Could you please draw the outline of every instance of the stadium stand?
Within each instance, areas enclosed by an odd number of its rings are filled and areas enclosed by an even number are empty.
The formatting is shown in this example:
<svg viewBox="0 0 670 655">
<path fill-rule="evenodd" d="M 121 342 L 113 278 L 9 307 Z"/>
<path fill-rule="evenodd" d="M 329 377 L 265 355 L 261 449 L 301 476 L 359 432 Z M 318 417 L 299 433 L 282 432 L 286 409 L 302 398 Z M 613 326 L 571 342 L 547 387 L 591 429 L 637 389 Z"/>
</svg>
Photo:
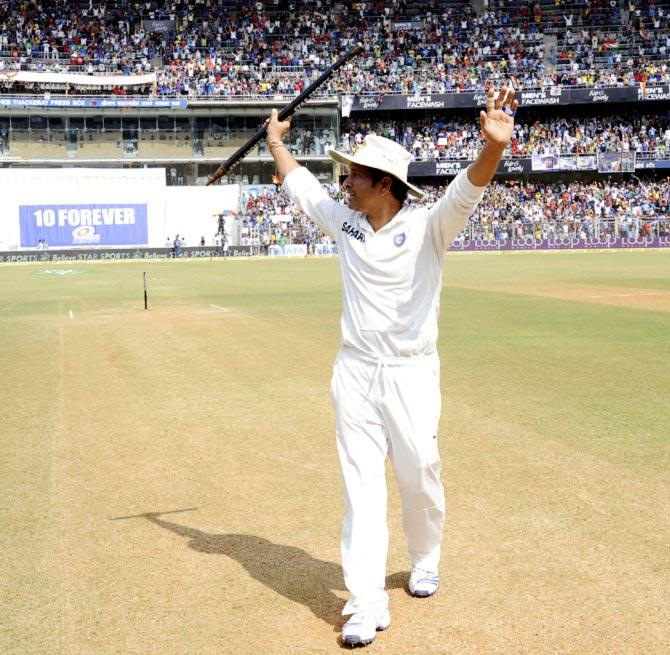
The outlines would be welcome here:
<svg viewBox="0 0 670 655">
<path fill-rule="evenodd" d="M 583 117 L 554 118 L 543 121 L 525 122 L 522 112 L 517 123 L 514 140 L 506 152 L 508 157 L 529 157 L 535 153 L 559 155 L 564 154 L 590 154 L 606 151 L 634 151 L 639 159 L 667 159 L 670 155 L 670 118 L 666 116 L 647 115 Z M 442 117 L 433 116 L 415 120 L 405 119 L 367 122 L 352 120 L 343 122 L 339 146 L 346 151 L 355 152 L 367 134 L 377 134 L 399 142 L 413 154 L 416 160 L 439 160 L 472 159 L 482 144 L 478 129 L 472 120 L 464 121 L 445 121 Z"/>
<path fill-rule="evenodd" d="M 670 158 L 670 69 L 670 1 L 625 2 L 620 0 L 455 1 L 285 2 L 122 0 L 101 5 L 84 0 L 0 4 L 0 166 L 105 164 L 117 161 L 129 166 L 165 166 L 167 184 L 194 184 L 202 181 L 261 125 L 271 106 L 282 106 L 337 57 L 360 39 L 368 52 L 331 79 L 297 115 L 289 147 L 326 182 L 336 182 L 338 172 L 326 155 L 332 145 L 353 151 L 367 132 L 379 133 L 402 142 L 415 155 L 414 181 L 431 191 L 473 157 L 480 144 L 476 110 L 488 85 L 513 84 L 523 100 L 514 141 L 505 156 L 510 163 L 489 195 L 517 212 L 495 210 L 487 199 L 471 222 L 469 236 L 512 237 L 521 229 L 523 234 L 587 234 L 613 234 L 666 233 L 668 184 L 664 171 Z M 260 200 L 244 204 L 245 239 L 266 246 L 280 237 L 316 243 L 322 238 L 273 191 L 271 158 L 262 142 L 225 182 L 252 183 Z M 632 168 L 604 181 L 620 162 L 606 168 L 599 155 L 609 153 L 635 153 Z M 582 200 L 578 203 L 546 200 L 559 195 L 563 185 Z M 629 218 L 607 215 L 611 205 Z"/>
<path fill-rule="evenodd" d="M 332 3 L 320 2 L 248 4 L 236 2 L 116 2 L 107 6 L 59 0 L 48 5 L 7 3 L 0 5 L 0 71 L 111 73 L 134 74 L 157 70 L 157 82 L 124 91 L 132 94 L 185 97 L 232 97 L 294 95 L 341 51 L 361 39 L 370 54 L 350 70 L 346 82 L 352 93 L 439 93 L 481 89 L 489 81 L 511 79 L 521 87 L 628 84 L 641 76 L 658 83 L 668 82 L 667 55 L 669 2 L 641 3 L 624 8 L 622 2 L 536 3 L 497 2 L 477 10 L 470 3 L 438 1 L 425 3 L 386 2 Z M 320 92 L 334 97 L 343 87 L 335 80 Z M 8 78 L 4 88 L 31 91 Z M 82 93 L 82 89 L 71 83 L 69 91 Z"/>
</svg>

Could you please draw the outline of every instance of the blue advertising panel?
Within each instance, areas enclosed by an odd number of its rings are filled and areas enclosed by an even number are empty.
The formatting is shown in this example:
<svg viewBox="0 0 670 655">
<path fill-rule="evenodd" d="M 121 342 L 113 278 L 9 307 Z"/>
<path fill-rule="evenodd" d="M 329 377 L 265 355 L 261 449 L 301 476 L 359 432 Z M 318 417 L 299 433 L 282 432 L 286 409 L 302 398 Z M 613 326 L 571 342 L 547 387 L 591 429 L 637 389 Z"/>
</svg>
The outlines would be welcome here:
<svg viewBox="0 0 670 655">
<path fill-rule="evenodd" d="M 40 240 L 45 240 L 48 246 L 98 246 L 121 245 L 147 245 L 148 238 L 147 204 L 59 204 L 57 205 L 23 205 L 19 207 L 21 247 L 35 247 Z"/>
<path fill-rule="evenodd" d="M 670 168 L 670 159 L 664 160 L 649 160 L 645 161 L 636 159 L 635 162 L 635 169 L 666 169 Z"/>
<path fill-rule="evenodd" d="M 0 107 L 19 107 L 23 108 L 34 107 L 79 108 L 124 108 L 128 107 L 145 108 L 184 108 L 188 106 L 188 101 L 184 99 L 170 98 L 139 98 L 127 97 L 105 98 L 71 97 L 55 97 L 51 98 L 37 97 L 5 97 L 0 97 Z"/>
</svg>

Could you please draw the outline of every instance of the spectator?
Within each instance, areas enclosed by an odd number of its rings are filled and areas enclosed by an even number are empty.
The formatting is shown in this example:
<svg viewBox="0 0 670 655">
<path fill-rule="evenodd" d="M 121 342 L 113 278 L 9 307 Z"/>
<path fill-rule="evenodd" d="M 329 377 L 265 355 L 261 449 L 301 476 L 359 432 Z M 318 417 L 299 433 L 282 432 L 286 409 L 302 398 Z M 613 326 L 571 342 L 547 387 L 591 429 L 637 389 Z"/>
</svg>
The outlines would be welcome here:
<svg viewBox="0 0 670 655">
<path fill-rule="evenodd" d="M 527 3 L 519 3 L 519 10 L 491 8 L 478 12 L 468 5 L 443 6 L 441 11 L 427 11 L 419 4 L 387 2 L 383 13 L 372 3 L 361 4 L 360 12 L 332 13 L 320 3 L 306 1 L 288 15 L 263 2 L 261 10 L 249 11 L 242 2 L 232 8 L 201 3 L 179 8 L 182 14 L 156 0 L 133 4 L 124 1 L 110 5 L 76 7 L 64 0 L 51 0 L 48 15 L 41 3 L 0 4 L 0 62 L 13 70 L 138 74 L 153 70 L 152 61 L 161 60 L 155 94 L 192 97 L 294 96 L 342 51 L 362 39 L 370 54 L 347 67 L 318 92 L 323 95 L 335 95 L 345 87 L 352 93 L 438 93 L 484 89 L 486 85 L 508 79 L 520 88 L 562 85 L 631 85 L 635 74 L 647 85 L 669 82 L 667 59 L 670 37 L 662 26 L 668 19 L 654 8 L 623 25 L 618 7 L 591 3 L 574 8 L 573 13 L 541 11 L 539 2 L 529 12 Z M 544 35 L 558 34 L 557 71 L 545 70 Z M 174 33 L 146 32 L 142 20 L 152 16 L 175 21 Z M 113 93 L 152 94 L 149 85 L 135 89 L 117 85 Z M 14 92 L 31 91 L 8 79 L 3 84 Z"/>
</svg>

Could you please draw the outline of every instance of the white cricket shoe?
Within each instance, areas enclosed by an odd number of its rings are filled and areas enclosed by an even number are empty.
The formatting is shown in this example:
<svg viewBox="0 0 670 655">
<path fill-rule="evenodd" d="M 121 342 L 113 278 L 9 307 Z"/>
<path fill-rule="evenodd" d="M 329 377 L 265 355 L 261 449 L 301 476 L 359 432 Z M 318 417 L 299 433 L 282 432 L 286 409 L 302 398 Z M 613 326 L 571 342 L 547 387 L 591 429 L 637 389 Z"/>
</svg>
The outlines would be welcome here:
<svg viewBox="0 0 670 655">
<path fill-rule="evenodd" d="M 439 575 L 435 572 L 427 571 L 417 567 L 413 567 L 409 582 L 409 589 L 412 595 L 420 598 L 432 596 L 437 590 L 439 586 Z"/>
<path fill-rule="evenodd" d="M 384 631 L 390 624 L 390 616 L 388 608 L 378 613 L 371 610 L 362 610 L 353 614 L 349 620 L 343 625 L 342 632 L 342 640 L 344 644 L 352 647 L 359 646 L 366 646 L 372 643 L 375 639 L 377 631 Z"/>
</svg>

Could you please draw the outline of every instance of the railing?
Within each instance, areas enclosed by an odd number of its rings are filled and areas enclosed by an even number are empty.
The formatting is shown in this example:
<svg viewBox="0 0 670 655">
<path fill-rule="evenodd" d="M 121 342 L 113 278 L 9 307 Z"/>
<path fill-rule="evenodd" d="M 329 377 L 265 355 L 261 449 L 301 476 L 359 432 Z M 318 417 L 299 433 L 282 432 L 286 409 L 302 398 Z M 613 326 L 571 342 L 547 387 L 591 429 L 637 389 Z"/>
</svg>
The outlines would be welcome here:
<svg viewBox="0 0 670 655">
<path fill-rule="evenodd" d="M 618 238 L 629 239 L 670 237 L 670 214 L 654 214 L 641 216 L 623 216 L 619 219 L 602 219 L 588 220 L 583 217 L 569 221 L 511 222 L 494 225 L 489 222 L 472 221 L 461 233 L 460 238 L 470 240 L 505 241 L 515 239 L 535 240 L 550 239 L 591 239 L 598 240 Z"/>
<path fill-rule="evenodd" d="M 287 102 L 296 97 L 300 93 L 244 94 L 211 95 L 193 94 L 187 96 L 174 93 L 165 93 L 158 96 L 129 92 L 126 96 L 120 96 L 107 92 L 83 89 L 68 93 L 59 93 L 54 90 L 44 89 L 37 92 L 14 92 L 0 81 L 0 96 L 18 96 L 30 99 L 42 99 L 47 92 L 52 99 L 65 99 L 74 97 L 112 99 L 137 99 L 154 97 L 158 99 L 181 99 L 189 102 L 226 103 L 255 103 L 270 104 L 278 102 Z M 622 88 L 623 84 L 597 83 L 593 85 L 579 84 L 564 85 L 572 89 L 613 89 Z M 335 102 L 341 92 L 316 92 L 307 102 Z M 537 85 L 525 85 L 519 88 L 523 91 L 541 91 L 552 85 L 541 84 Z M 354 94 L 349 94 L 355 96 L 380 96 L 380 91 L 363 90 Z M 441 91 L 439 95 L 456 95 L 463 92 L 459 90 L 446 89 Z M 581 75 L 596 74 L 598 69 L 581 69 L 575 72 Z M 382 94 L 386 96 L 402 96 L 411 95 L 406 93 L 389 91 Z M 665 78 L 660 85 L 670 83 L 670 72 L 665 74 Z M 658 85 L 655 83 L 647 83 L 647 89 Z"/>
</svg>

